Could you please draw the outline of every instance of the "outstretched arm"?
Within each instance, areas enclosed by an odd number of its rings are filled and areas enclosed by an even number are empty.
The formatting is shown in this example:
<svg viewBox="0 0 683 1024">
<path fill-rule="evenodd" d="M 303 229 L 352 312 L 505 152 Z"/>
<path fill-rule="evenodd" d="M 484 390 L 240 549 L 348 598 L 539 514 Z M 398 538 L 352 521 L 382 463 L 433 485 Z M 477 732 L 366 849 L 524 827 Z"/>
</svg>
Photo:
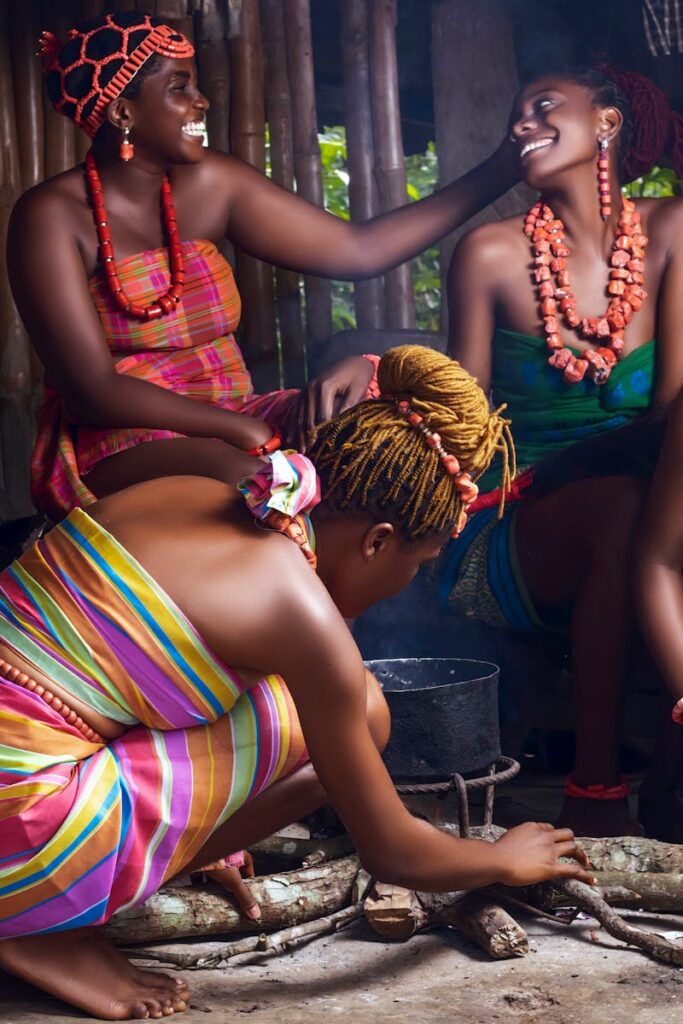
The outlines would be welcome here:
<svg viewBox="0 0 683 1024">
<path fill-rule="evenodd" d="M 267 643 L 261 635 L 259 648 L 278 652 L 277 670 L 284 676 L 294 699 L 311 759 L 325 791 L 351 834 L 365 868 L 382 880 L 418 889 L 435 891 L 475 887 L 498 881 L 520 884 L 566 874 L 590 882 L 585 858 L 568 830 L 555 831 L 550 825 L 529 824 L 510 831 L 498 844 L 452 838 L 410 815 L 397 795 L 369 731 L 366 710 L 366 682 L 362 660 L 350 634 L 322 584 L 315 577 L 305 586 L 297 586 L 296 573 L 288 572 L 287 614 L 263 614 L 262 621 L 269 624 Z M 559 856 L 575 857 L 577 864 L 559 863 Z"/>
<path fill-rule="evenodd" d="M 429 197 L 363 223 L 352 223 L 331 215 L 274 184 L 255 170 L 229 157 L 212 154 L 211 159 L 216 162 L 216 171 L 224 175 L 229 188 L 227 236 L 241 248 L 260 259 L 303 272 L 331 278 L 355 280 L 377 275 L 408 260 L 459 226 L 517 182 L 519 176 L 512 145 L 506 140 L 495 153 L 475 169 Z"/>
<path fill-rule="evenodd" d="M 683 724 L 683 599 L 683 389 L 670 411 L 667 431 L 640 525 L 636 577 L 636 590 L 643 628 L 650 647 L 677 701 L 678 721 Z"/>
</svg>

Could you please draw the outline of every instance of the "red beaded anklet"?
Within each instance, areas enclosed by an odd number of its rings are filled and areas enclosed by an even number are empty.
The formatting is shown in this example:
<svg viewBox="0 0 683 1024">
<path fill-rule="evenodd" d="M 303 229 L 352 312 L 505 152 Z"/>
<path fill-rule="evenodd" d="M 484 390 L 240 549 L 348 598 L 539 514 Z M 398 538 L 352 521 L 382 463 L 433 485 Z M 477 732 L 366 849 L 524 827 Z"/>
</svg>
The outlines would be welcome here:
<svg viewBox="0 0 683 1024">
<path fill-rule="evenodd" d="M 35 693 L 49 706 L 64 718 L 67 722 L 78 730 L 88 742 L 105 745 L 106 741 L 100 734 L 86 724 L 78 714 L 63 701 L 25 673 L 0 658 L 0 676 L 11 682 L 23 687 Z"/>
<path fill-rule="evenodd" d="M 628 782 L 622 777 L 619 784 L 609 787 L 602 784 L 595 784 L 585 787 L 580 786 L 574 782 L 573 778 L 570 774 L 565 781 L 564 791 L 565 795 L 573 798 L 605 801 L 626 799 L 631 793 L 631 788 Z"/>
</svg>

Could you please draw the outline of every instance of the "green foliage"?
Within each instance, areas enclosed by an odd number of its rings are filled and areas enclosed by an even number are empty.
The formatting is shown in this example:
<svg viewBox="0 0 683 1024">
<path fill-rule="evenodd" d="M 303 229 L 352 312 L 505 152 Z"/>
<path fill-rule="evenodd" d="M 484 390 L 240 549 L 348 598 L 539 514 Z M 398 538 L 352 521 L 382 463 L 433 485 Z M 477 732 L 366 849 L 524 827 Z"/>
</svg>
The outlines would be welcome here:
<svg viewBox="0 0 683 1024">
<path fill-rule="evenodd" d="M 344 126 L 327 127 L 319 136 L 326 210 L 344 219 L 349 220 L 347 153 Z M 422 330 L 439 331 L 440 325 L 441 286 L 439 248 L 433 246 L 412 261 L 417 327 Z M 405 159 L 408 200 L 412 202 L 430 195 L 438 184 L 438 159 L 434 143 L 430 142 L 424 153 L 410 155 Z M 672 169 L 655 166 L 648 173 L 625 186 L 622 192 L 631 197 L 649 197 L 660 198 L 683 194 L 683 180 L 678 178 Z M 333 322 L 335 331 L 356 327 L 352 283 L 336 281 L 332 283 L 333 307 Z M 266 126 L 266 173 L 270 174 L 269 145 L 268 130 Z"/>
<path fill-rule="evenodd" d="M 319 136 L 326 209 L 345 220 L 349 218 L 347 158 L 345 130 L 342 126 L 327 127 Z M 440 281 L 439 250 L 435 247 L 424 252 L 412 262 L 418 329 L 439 330 L 441 289 Z M 406 158 L 407 189 L 409 201 L 415 201 L 431 193 L 436 186 L 438 171 L 436 150 L 433 143 L 429 143 L 426 153 L 412 155 Z M 353 301 L 353 286 L 347 282 L 333 282 L 333 322 L 335 331 L 352 328 L 356 325 Z"/>
<path fill-rule="evenodd" d="M 678 179 L 673 169 L 655 166 L 644 176 L 634 180 L 623 188 L 623 192 L 631 198 L 642 197 L 662 198 L 678 195 L 683 195 L 683 180 Z"/>
</svg>

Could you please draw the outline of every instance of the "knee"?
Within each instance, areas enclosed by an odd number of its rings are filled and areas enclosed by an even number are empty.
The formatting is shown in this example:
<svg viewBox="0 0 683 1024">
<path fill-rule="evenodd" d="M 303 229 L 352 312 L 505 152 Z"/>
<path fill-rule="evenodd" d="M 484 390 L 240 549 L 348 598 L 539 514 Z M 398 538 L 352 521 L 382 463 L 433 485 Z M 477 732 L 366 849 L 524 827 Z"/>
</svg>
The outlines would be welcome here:
<svg viewBox="0 0 683 1024">
<path fill-rule="evenodd" d="M 372 673 L 366 670 L 367 696 L 367 715 L 370 732 L 379 751 L 383 751 L 388 742 L 391 728 L 391 720 L 389 708 L 380 685 Z"/>
</svg>

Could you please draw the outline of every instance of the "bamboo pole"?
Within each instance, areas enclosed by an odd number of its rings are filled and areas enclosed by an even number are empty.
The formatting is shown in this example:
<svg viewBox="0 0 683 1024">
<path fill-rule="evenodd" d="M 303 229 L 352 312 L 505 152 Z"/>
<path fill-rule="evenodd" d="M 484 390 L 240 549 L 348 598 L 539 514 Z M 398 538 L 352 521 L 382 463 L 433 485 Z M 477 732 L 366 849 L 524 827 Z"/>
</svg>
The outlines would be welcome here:
<svg viewBox="0 0 683 1024">
<path fill-rule="evenodd" d="M 91 20 L 105 13 L 105 4 L 104 0 L 79 0 L 74 9 L 72 22 L 74 26 Z M 87 152 L 91 145 L 91 141 L 88 135 L 82 130 L 77 130 L 76 135 L 76 162 L 82 162 Z M 124 8 L 118 5 L 111 5 L 117 7 L 119 10 Z M 110 5 L 107 5 L 107 11 Z"/>
<path fill-rule="evenodd" d="M 28 469 L 30 452 L 31 429 L 30 412 L 31 372 L 27 340 L 11 294 L 4 259 L 0 278 L 0 518 L 12 518 L 31 513 Z M 14 92 L 9 47 L 8 3 L 4 0 L 0 5 L 0 252 L 5 253 L 10 211 L 21 192 L 20 156 L 16 130 Z"/>
<path fill-rule="evenodd" d="M 292 103 L 294 149 L 294 167 L 298 194 L 320 207 L 324 206 L 322 170 L 318 141 L 313 58 L 309 0 L 284 0 L 284 9 L 287 63 Z M 306 306 L 306 339 L 312 345 L 327 342 L 332 334 L 331 284 L 328 280 L 308 275 L 304 279 Z"/>
<path fill-rule="evenodd" d="M 37 4 L 33 2 L 10 7 L 10 39 L 15 116 L 17 125 L 22 127 L 17 133 L 22 190 L 33 187 L 44 179 L 44 130 L 43 85 L 40 62 L 36 54 L 37 42 L 41 29 L 41 21 Z M 43 368 L 34 350 L 26 341 L 30 366 L 32 390 L 38 393 L 42 386 Z"/>
<path fill-rule="evenodd" d="M 266 112 L 269 129 L 271 170 L 273 180 L 290 191 L 294 191 L 294 156 L 291 101 L 287 69 L 283 0 L 261 0 L 261 14 L 266 72 Z M 305 351 L 300 289 L 300 275 L 294 271 L 276 268 L 276 292 L 281 350 L 284 368 L 285 386 L 301 386 L 305 379 Z"/>
<path fill-rule="evenodd" d="M 43 88 L 40 62 L 36 56 L 37 42 L 42 26 L 36 4 L 21 3 L 10 8 L 10 35 L 11 57 L 16 122 L 22 129 L 17 133 L 22 187 L 27 190 L 44 179 L 44 135 Z"/>
<path fill-rule="evenodd" d="M 259 0 L 243 0 L 241 11 L 240 34 L 229 39 L 229 48 L 232 83 L 230 111 L 231 133 L 231 149 L 234 154 L 261 171 L 265 171 L 265 127 L 262 48 L 259 14 Z M 274 387 L 277 382 L 276 352 L 277 347 L 273 289 L 273 272 L 271 266 L 240 251 L 238 255 L 238 279 L 243 301 L 243 324 L 246 355 L 253 362 L 259 362 L 259 382 L 262 387 Z"/>
<path fill-rule="evenodd" d="M 74 166 L 77 161 L 76 128 L 69 119 L 55 111 L 45 92 L 44 97 L 44 123 L 45 127 L 44 150 L 44 172 L 47 179 Z M 67 30 L 72 27 L 73 9 L 71 5 L 49 3 L 44 1 L 42 7 L 43 28 L 54 32 L 60 40 L 64 40 Z"/>
<path fill-rule="evenodd" d="M 376 169 L 381 209 L 385 213 L 407 202 L 405 168 L 401 129 L 396 42 L 397 0 L 370 0 L 370 24 L 371 70 L 374 134 L 376 151 Z M 415 327 L 415 308 L 411 268 L 408 262 L 385 274 L 385 296 L 386 322 L 388 327 L 408 329 Z"/>
<path fill-rule="evenodd" d="M 180 31 L 192 42 L 194 41 L 194 30 L 193 21 L 194 5 L 193 0 L 156 0 L 155 7 L 155 13 L 157 17 L 161 18 Z M 135 7 L 135 0 L 131 1 L 131 7 Z"/>
<path fill-rule="evenodd" d="M 105 4 L 104 0 L 79 0 L 76 7 L 76 13 L 75 24 L 88 21 L 105 13 Z"/>
<path fill-rule="evenodd" d="M 223 6 L 219 0 L 201 0 L 195 14 L 195 40 L 199 87 L 211 104 L 206 116 L 209 144 L 211 148 L 230 153 L 230 72 L 227 36 L 228 28 Z M 236 260 L 234 247 L 226 238 L 220 243 L 221 253 L 235 267 Z"/>
<path fill-rule="evenodd" d="M 341 5 L 343 73 L 347 154 L 349 178 L 349 201 L 351 218 L 355 221 L 366 221 L 379 214 L 379 200 L 374 172 L 375 159 L 370 86 L 369 34 L 367 0 L 346 0 Z M 378 277 L 354 283 L 354 302 L 358 329 L 375 329 L 384 327 L 384 291 L 382 279 Z"/>
<path fill-rule="evenodd" d="M 444 186 L 481 162 L 503 137 L 512 100 L 518 86 L 514 55 L 514 30 L 511 6 L 504 0 L 478 0 L 475 18 L 470 0 L 442 0 L 432 4 L 432 65 L 436 148 L 438 153 L 440 185 Z M 445 280 L 453 251 L 460 237 L 475 226 L 516 214 L 532 205 L 535 194 L 521 183 L 474 217 L 462 228 L 446 237 L 441 244 L 442 296 L 446 297 Z M 442 321 L 446 324 L 447 312 L 445 301 L 442 305 Z"/>
</svg>

